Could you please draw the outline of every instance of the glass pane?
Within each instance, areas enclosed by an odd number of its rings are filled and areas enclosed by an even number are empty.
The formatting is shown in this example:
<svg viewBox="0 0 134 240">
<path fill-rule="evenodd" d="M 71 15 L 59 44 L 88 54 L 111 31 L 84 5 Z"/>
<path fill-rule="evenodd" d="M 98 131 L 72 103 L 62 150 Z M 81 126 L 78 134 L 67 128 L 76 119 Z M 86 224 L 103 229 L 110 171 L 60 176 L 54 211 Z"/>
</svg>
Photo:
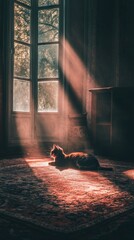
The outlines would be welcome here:
<svg viewBox="0 0 134 240">
<path fill-rule="evenodd" d="M 57 78 L 58 76 L 58 44 L 51 44 L 49 45 L 42 45 L 38 47 L 38 78 Z"/>
<path fill-rule="evenodd" d="M 58 81 L 51 81 L 47 82 L 39 82 L 38 85 L 38 111 L 41 112 L 57 112 L 58 110 Z"/>
<path fill-rule="evenodd" d="M 47 10 L 43 10 L 39 11 L 38 20 L 38 41 L 41 42 L 45 42 L 58 41 L 59 35 L 59 9 L 55 8 L 56 9 Z"/>
<path fill-rule="evenodd" d="M 17 4 L 15 4 L 14 9 L 14 36 L 15 40 L 18 40 L 23 41 L 29 43 L 30 41 L 30 17 L 31 11 L 26 8 L 23 7 Z"/>
<path fill-rule="evenodd" d="M 30 83 L 29 81 L 21 80 L 14 79 L 13 84 L 13 111 L 29 112 L 30 110 Z"/>
<path fill-rule="evenodd" d="M 14 76 L 19 77 L 31 78 L 30 77 L 30 49 L 29 47 L 22 44 L 15 43 L 15 47 L 14 60 Z"/>
<path fill-rule="evenodd" d="M 17 0 L 20 2 L 30 6 L 31 4 L 31 0 Z"/>
<path fill-rule="evenodd" d="M 38 5 L 41 6 L 47 6 L 52 5 L 59 4 L 59 0 L 38 0 Z"/>
</svg>

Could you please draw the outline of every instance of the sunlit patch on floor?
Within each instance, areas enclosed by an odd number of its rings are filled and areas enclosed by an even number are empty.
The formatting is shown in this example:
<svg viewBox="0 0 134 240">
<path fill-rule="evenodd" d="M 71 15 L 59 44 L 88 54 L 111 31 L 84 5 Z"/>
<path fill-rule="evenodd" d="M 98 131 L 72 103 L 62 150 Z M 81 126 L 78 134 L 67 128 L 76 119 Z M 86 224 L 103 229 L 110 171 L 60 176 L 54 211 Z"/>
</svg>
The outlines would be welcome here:
<svg viewBox="0 0 134 240">
<path fill-rule="evenodd" d="M 122 173 L 131 179 L 134 180 L 134 169 L 132 169 L 130 170 L 125 171 Z"/>
<path fill-rule="evenodd" d="M 40 167 L 44 167 L 49 165 L 48 161 L 43 159 L 37 159 L 33 160 L 35 159 L 30 159 L 26 158 L 25 160 L 29 167 L 32 168 L 37 167 L 35 168 Z"/>
<path fill-rule="evenodd" d="M 68 208 L 73 210 L 74 208 L 77 209 L 78 204 L 84 204 L 90 202 L 91 205 L 96 203 L 101 205 L 113 208 L 113 204 L 109 204 L 110 200 L 110 196 L 113 195 L 111 201 L 116 201 L 117 195 L 119 200 L 122 196 L 122 189 L 112 181 L 106 176 L 106 172 L 96 171 L 82 171 L 74 169 L 65 169 L 61 171 L 53 166 L 49 165 L 49 159 L 38 159 L 34 160 L 26 159 L 27 163 L 32 170 L 35 176 L 47 185 L 49 182 L 48 192 L 57 198 L 59 202 L 59 207 L 63 207 L 61 203 L 69 204 Z M 114 176 L 114 172 L 110 172 L 109 174 Z M 89 205 L 84 207 L 88 209 Z"/>
</svg>

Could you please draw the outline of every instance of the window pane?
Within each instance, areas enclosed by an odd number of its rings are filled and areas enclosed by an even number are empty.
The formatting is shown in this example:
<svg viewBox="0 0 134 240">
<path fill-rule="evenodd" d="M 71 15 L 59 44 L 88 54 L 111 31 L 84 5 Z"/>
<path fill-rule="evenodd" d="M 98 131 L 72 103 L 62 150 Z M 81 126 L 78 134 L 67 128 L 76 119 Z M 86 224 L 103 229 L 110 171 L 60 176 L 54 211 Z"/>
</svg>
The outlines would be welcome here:
<svg viewBox="0 0 134 240">
<path fill-rule="evenodd" d="M 41 42 L 45 42 L 58 41 L 59 35 L 59 9 L 55 8 L 56 9 L 47 10 L 43 10 L 39 11 L 38 20 L 38 41 Z"/>
<path fill-rule="evenodd" d="M 14 79 L 13 84 L 13 111 L 29 112 L 30 110 L 30 83 L 29 81 L 21 80 Z"/>
<path fill-rule="evenodd" d="M 49 45 L 42 45 L 38 47 L 38 78 L 57 78 L 58 76 L 58 44 L 51 44 Z"/>
<path fill-rule="evenodd" d="M 17 0 L 20 2 L 30 6 L 31 4 L 31 0 Z"/>
<path fill-rule="evenodd" d="M 39 82 L 38 85 L 38 111 L 41 112 L 57 112 L 58 110 L 58 81 L 51 81 L 47 82 Z"/>
<path fill-rule="evenodd" d="M 47 6 L 52 5 L 59 4 L 59 0 L 38 0 L 38 5 L 41 6 Z"/>
<path fill-rule="evenodd" d="M 22 44 L 15 43 L 15 47 L 14 60 L 14 76 L 17 77 L 21 77 L 30 78 L 30 49 L 29 47 Z"/>
<path fill-rule="evenodd" d="M 14 36 L 15 40 L 18 40 L 23 41 L 29 43 L 30 41 L 30 17 L 31 11 L 26 8 L 23 7 L 17 4 L 15 4 L 14 9 Z"/>
</svg>

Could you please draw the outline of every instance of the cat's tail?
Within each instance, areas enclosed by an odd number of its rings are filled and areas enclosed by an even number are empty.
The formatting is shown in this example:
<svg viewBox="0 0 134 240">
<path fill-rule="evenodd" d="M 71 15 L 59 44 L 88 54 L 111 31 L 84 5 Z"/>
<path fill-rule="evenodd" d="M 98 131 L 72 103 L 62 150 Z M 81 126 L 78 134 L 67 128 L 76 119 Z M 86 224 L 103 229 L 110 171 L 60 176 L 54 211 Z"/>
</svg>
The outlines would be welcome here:
<svg viewBox="0 0 134 240">
<path fill-rule="evenodd" d="M 106 171 L 112 171 L 115 170 L 111 167 L 101 167 L 100 165 L 99 170 Z"/>
</svg>

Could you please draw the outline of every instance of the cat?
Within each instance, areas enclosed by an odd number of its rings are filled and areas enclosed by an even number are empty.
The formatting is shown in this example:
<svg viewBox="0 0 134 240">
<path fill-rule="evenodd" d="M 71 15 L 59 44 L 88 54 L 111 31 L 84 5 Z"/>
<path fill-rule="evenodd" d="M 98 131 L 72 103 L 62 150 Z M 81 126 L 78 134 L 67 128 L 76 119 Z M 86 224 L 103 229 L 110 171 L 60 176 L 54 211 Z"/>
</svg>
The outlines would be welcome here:
<svg viewBox="0 0 134 240">
<path fill-rule="evenodd" d="M 100 166 L 98 159 L 92 154 L 88 154 L 83 152 L 74 152 L 69 154 L 65 154 L 63 148 L 62 148 L 59 146 L 54 144 L 53 147 L 50 152 L 50 156 L 55 160 L 49 164 L 52 165 L 53 165 L 59 168 L 74 168 L 82 170 L 108 170 L 112 171 L 113 169 L 114 168 L 104 167 Z"/>
</svg>

